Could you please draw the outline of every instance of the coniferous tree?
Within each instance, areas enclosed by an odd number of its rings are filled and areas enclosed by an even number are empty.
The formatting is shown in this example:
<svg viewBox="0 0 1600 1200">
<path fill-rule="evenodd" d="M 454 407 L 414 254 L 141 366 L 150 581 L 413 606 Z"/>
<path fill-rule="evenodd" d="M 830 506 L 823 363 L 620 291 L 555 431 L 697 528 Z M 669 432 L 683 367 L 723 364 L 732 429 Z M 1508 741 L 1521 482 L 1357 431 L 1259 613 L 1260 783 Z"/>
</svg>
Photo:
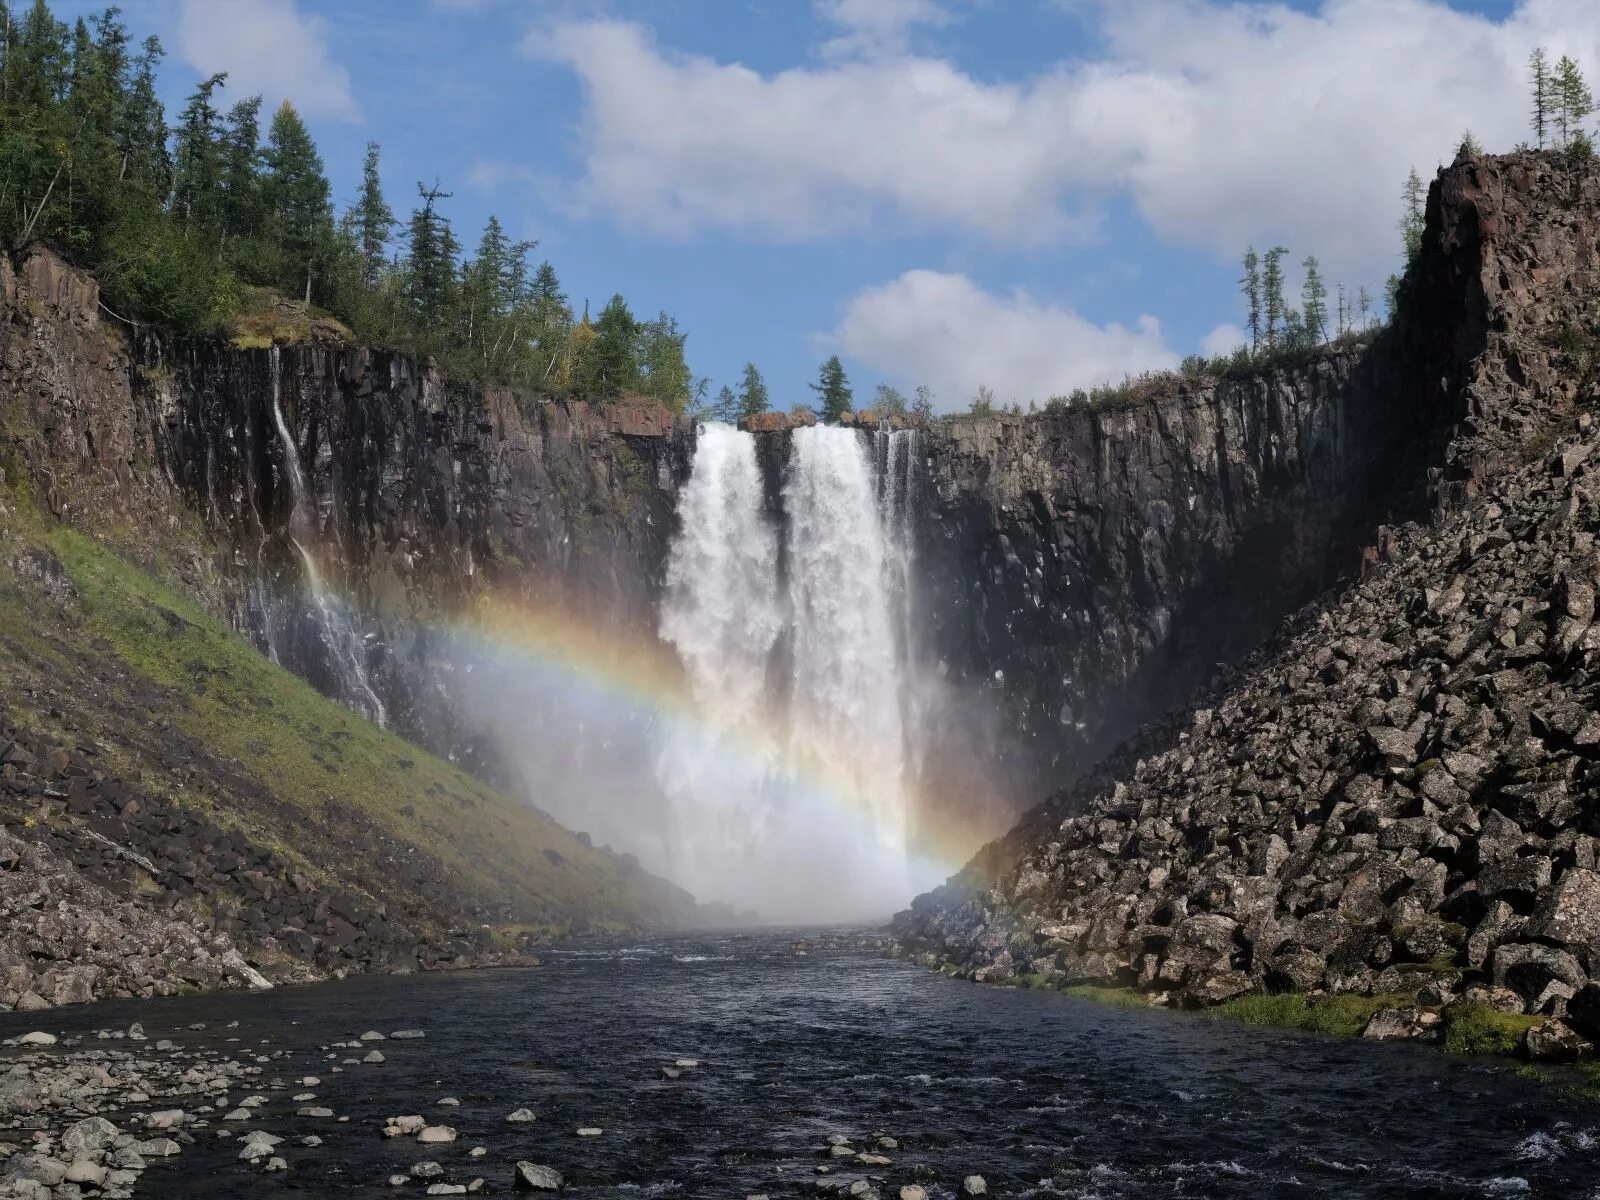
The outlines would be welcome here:
<svg viewBox="0 0 1600 1200">
<path fill-rule="evenodd" d="M 728 424 L 736 424 L 741 414 L 738 397 L 730 386 L 724 384 L 719 390 L 710 410 L 711 419 Z"/>
<path fill-rule="evenodd" d="M 1554 109 L 1562 148 L 1568 147 L 1574 137 L 1582 133 L 1582 123 L 1594 110 L 1593 96 L 1576 62 L 1569 56 L 1564 55 L 1557 62 L 1553 78 Z"/>
<path fill-rule="evenodd" d="M 1363 330 L 1370 328 L 1370 314 L 1372 306 L 1372 297 L 1366 285 L 1362 284 L 1358 289 L 1356 304 L 1361 320 L 1361 326 Z"/>
<path fill-rule="evenodd" d="M 412 215 L 408 229 L 408 254 L 405 266 L 405 293 L 413 330 L 423 346 L 436 348 L 441 344 L 455 285 L 455 242 L 448 223 L 437 211 L 437 202 L 452 195 L 440 190 L 437 184 L 430 188 L 418 183 L 418 190 L 423 203 Z"/>
<path fill-rule="evenodd" d="M 242 237 L 259 231 L 262 221 L 259 136 L 259 117 L 262 97 L 255 96 L 234 104 L 228 113 L 220 147 L 220 182 L 222 190 L 222 231 L 226 236 Z"/>
<path fill-rule="evenodd" d="M 305 125 L 290 102 L 285 100 L 273 116 L 263 157 L 265 170 L 261 184 L 261 201 L 269 235 L 280 253 L 280 281 L 287 287 L 304 286 L 305 303 L 310 304 L 314 280 L 328 263 L 332 246 L 332 214 L 329 185 L 321 159 Z"/>
<path fill-rule="evenodd" d="M 1264 316 L 1264 335 L 1267 346 L 1274 349 L 1278 344 L 1280 326 L 1286 326 L 1287 308 L 1284 295 L 1284 278 L 1281 259 L 1289 252 L 1285 246 L 1274 246 L 1265 253 L 1262 281 Z"/>
<path fill-rule="evenodd" d="M 853 393 L 838 355 L 833 355 L 820 367 L 818 382 L 808 385 L 814 391 L 818 393 L 821 408 L 820 414 L 824 421 L 837 421 L 852 408 Z"/>
<path fill-rule="evenodd" d="M 640 373 L 638 355 L 639 325 L 622 296 L 615 293 L 593 325 L 593 341 L 585 356 L 579 380 L 580 390 L 590 395 L 615 395 L 638 387 Z"/>
<path fill-rule="evenodd" d="M 376 286 L 387 259 L 387 249 L 390 236 L 397 222 L 383 195 L 379 169 L 379 145 L 370 141 L 366 147 L 361 188 L 355 211 L 355 233 L 362 264 L 362 277 L 368 287 Z"/>
<path fill-rule="evenodd" d="M 1262 283 L 1258 256 L 1253 247 L 1247 248 L 1243 262 L 1244 274 L 1240 281 L 1240 287 L 1247 304 L 1247 323 L 1250 336 L 1250 347 L 1253 352 L 1259 348 L 1262 331 Z"/>
<path fill-rule="evenodd" d="M 1319 264 L 1315 256 L 1307 256 L 1302 265 L 1305 273 L 1302 294 L 1302 326 L 1307 341 L 1314 345 L 1326 342 L 1327 336 L 1326 288 L 1321 276 Z"/>
<path fill-rule="evenodd" d="M 1424 207 L 1426 191 L 1414 166 L 1408 174 L 1402 193 L 1404 209 L 1400 224 L 1407 267 L 1414 263 L 1420 254 L 1425 223 Z"/>
<path fill-rule="evenodd" d="M 1552 103 L 1552 78 L 1549 67 L 1547 53 L 1543 47 L 1535 47 L 1529 58 L 1530 87 L 1532 92 L 1531 124 L 1537 147 L 1543 150 L 1551 121 Z"/>
<path fill-rule="evenodd" d="M 919 385 L 915 391 L 911 407 L 913 413 L 925 419 L 931 418 L 934 414 L 934 395 L 931 389 L 925 385 Z"/>
<path fill-rule="evenodd" d="M 687 411 L 696 389 L 696 383 L 685 359 L 686 335 L 679 328 L 675 318 L 662 311 L 654 320 L 638 326 L 637 363 L 634 372 L 645 392 L 659 400 L 675 413 Z"/>
<path fill-rule="evenodd" d="M 169 207 L 179 214 L 188 228 L 209 231 L 219 228 L 221 207 L 221 180 L 220 115 L 214 103 L 215 92 L 225 85 L 226 72 L 214 74 L 200 83 L 180 114 L 176 134 L 175 165 L 172 197 Z"/>
<path fill-rule="evenodd" d="M 738 410 L 740 416 L 751 416 L 768 411 L 770 407 L 768 389 L 760 372 L 753 362 L 747 362 L 744 367 L 738 397 Z"/>
<path fill-rule="evenodd" d="M 140 55 L 133 61 L 133 73 L 128 98 L 123 110 L 119 138 L 121 156 L 119 176 L 142 187 L 152 196 L 165 196 L 170 186 L 172 166 L 167 150 L 168 134 L 164 110 L 156 93 L 156 70 L 164 54 L 160 40 L 152 35 L 142 43 Z"/>
</svg>

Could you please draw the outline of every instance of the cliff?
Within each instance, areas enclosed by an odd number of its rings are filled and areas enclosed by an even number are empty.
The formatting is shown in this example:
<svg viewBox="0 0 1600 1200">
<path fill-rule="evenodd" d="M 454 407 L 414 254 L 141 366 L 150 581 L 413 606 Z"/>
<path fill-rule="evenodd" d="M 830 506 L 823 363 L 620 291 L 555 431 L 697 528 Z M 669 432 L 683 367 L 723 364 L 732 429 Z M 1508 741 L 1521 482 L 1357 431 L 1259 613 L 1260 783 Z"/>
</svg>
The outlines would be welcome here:
<svg viewBox="0 0 1600 1200">
<path fill-rule="evenodd" d="M 896 923 L 903 952 L 983 980 L 1030 979 L 1140 988 L 1156 1003 L 1211 1005 L 1254 991 L 1313 991 L 1377 997 L 1370 1035 L 1433 1037 L 1469 1010 L 1518 1014 L 1525 1049 L 1541 1057 L 1579 1055 L 1600 1032 L 1594 915 L 1600 904 L 1593 820 L 1593 601 L 1597 581 L 1593 350 L 1600 320 L 1592 285 L 1600 217 L 1600 176 L 1545 153 L 1461 160 L 1440 175 L 1430 194 L 1423 254 L 1408 283 L 1399 330 L 1416 390 L 1389 398 L 1436 412 L 1449 434 L 1425 474 L 1438 519 L 1383 532 L 1364 581 L 1303 610 L 1261 650 L 1178 713 L 1142 728 L 1080 780 L 1051 798 L 941 890 L 920 898 Z"/>
</svg>

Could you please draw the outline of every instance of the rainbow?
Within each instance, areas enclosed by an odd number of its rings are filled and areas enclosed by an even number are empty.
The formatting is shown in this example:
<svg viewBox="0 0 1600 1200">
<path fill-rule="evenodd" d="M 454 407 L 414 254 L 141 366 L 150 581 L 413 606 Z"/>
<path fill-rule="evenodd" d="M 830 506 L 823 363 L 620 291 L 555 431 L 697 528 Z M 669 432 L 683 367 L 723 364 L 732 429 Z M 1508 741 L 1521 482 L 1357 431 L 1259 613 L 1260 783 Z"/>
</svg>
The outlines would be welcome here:
<svg viewBox="0 0 1600 1200">
<path fill-rule="evenodd" d="M 876 781 L 857 765 L 871 760 L 871 746 L 796 747 L 780 714 L 768 710 L 747 715 L 732 738 L 722 721 L 703 712 L 693 697 L 678 658 L 668 647 L 621 623 L 601 623 L 566 603 L 500 594 L 483 594 L 447 628 L 490 656 L 510 653 L 566 681 L 595 706 L 632 706 L 717 744 L 720 752 L 742 755 L 754 771 L 777 768 L 801 784 L 809 801 L 825 806 L 842 831 L 861 836 L 882 837 L 877 821 L 884 786 L 908 787 L 896 781 Z M 1001 831 L 958 813 L 994 806 L 963 804 L 927 781 L 907 798 L 913 826 L 904 832 L 906 853 L 943 877 L 959 869 L 982 844 Z"/>
</svg>

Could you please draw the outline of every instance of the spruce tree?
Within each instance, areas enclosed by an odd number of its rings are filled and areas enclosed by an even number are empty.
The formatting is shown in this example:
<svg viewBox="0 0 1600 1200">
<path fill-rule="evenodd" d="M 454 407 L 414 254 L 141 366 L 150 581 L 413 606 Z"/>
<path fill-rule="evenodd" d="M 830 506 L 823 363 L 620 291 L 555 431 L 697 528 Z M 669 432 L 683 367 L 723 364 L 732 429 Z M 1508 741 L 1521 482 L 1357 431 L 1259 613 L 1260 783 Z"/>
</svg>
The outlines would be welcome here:
<svg viewBox="0 0 1600 1200">
<path fill-rule="evenodd" d="M 639 325 L 622 296 L 615 293 L 594 323 L 594 339 L 586 355 L 580 386 L 585 393 L 597 395 L 614 395 L 637 387 L 640 376 L 638 358 Z"/>
<path fill-rule="evenodd" d="M 213 232 L 219 227 L 221 212 L 221 158 L 220 115 L 214 103 L 215 94 L 226 82 L 226 73 L 216 73 L 200 83 L 180 114 L 175 140 L 176 148 L 172 199 L 169 206 L 192 228 Z"/>
<path fill-rule="evenodd" d="M 770 407 L 768 389 L 760 372 L 753 362 L 747 362 L 744 367 L 738 397 L 738 412 L 740 416 L 751 416 L 768 411 Z"/>
<path fill-rule="evenodd" d="M 696 390 L 695 380 L 685 360 L 686 335 L 679 329 L 676 319 L 661 311 L 655 320 L 639 325 L 637 339 L 637 374 L 644 392 L 658 399 L 676 414 L 686 411 Z"/>
<path fill-rule="evenodd" d="M 270 231 L 280 253 L 280 281 L 286 289 L 304 287 L 305 302 L 309 305 L 316 276 L 325 267 L 332 248 L 332 214 L 329 185 L 321 159 L 307 129 L 291 102 L 285 100 L 273 116 L 263 157 L 262 204 Z"/>
<path fill-rule="evenodd" d="M 1262 331 L 1262 284 L 1258 256 L 1253 247 L 1248 247 L 1243 260 L 1244 275 L 1239 282 L 1247 306 L 1247 323 L 1250 336 L 1250 346 L 1253 353 L 1259 348 Z"/>
<path fill-rule="evenodd" d="M 380 148 L 376 142 L 369 142 L 366 147 L 361 188 L 354 215 L 354 232 L 362 263 L 362 277 L 368 287 L 375 287 L 386 263 L 389 238 L 397 222 L 383 195 L 379 167 Z"/>
<path fill-rule="evenodd" d="M 222 191 L 223 233 L 233 237 L 242 237 L 258 232 L 262 223 L 259 165 L 259 114 L 263 98 L 255 96 L 235 104 L 229 111 L 220 146 L 220 175 Z"/>
<path fill-rule="evenodd" d="M 710 410 L 710 415 L 713 420 L 729 424 L 736 424 L 741 415 L 738 397 L 730 386 L 724 384 L 719 390 Z"/>
<path fill-rule="evenodd" d="M 820 415 L 824 421 L 835 422 L 851 410 L 853 397 L 842 363 L 838 356 L 834 354 L 820 366 L 818 382 L 807 385 L 818 394 L 821 408 Z"/>
<path fill-rule="evenodd" d="M 430 188 L 418 183 L 418 190 L 423 203 L 413 213 L 408 226 L 408 254 L 405 266 L 405 292 L 414 332 L 424 347 L 436 348 L 440 345 L 455 286 L 455 241 L 448 224 L 436 209 L 437 202 L 452 195 L 440 190 L 437 184 Z"/>
</svg>

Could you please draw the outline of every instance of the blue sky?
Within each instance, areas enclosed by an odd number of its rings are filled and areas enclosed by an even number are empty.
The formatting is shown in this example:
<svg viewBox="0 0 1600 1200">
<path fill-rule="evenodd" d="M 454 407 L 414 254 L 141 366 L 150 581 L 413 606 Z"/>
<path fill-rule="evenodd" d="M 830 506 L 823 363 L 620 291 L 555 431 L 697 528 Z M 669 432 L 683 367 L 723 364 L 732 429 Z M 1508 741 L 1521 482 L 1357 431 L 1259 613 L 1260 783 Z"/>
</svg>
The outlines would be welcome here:
<svg viewBox="0 0 1600 1200">
<path fill-rule="evenodd" d="M 396 209 L 408 208 L 420 179 L 454 192 L 446 210 L 469 245 L 491 210 L 553 262 L 576 305 L 622 292 L 641 316 L 666 308 L 688 329 L 690 365 L 720 384 L 750 358 L 763 368 L 778 403 L 800 401 L 821 357 L 840 351 L 861 395 L 879 380 L 933 386 L 944 407 L 964 407 L 980 381 L 1021 402 L 1231 344 L 1237 337 L 1236 258 L 1247 242 L 1318 254 L 1330 279 L 1381 289 L 1395 258 L 1399 184 L 1412 163 L 1429 175 L 1469 125 L 1491 149 L 1525 138 L 1522 63 L 1535 42 L 1600 69 L 1600 6 L 1589 0 L 1334 0 L 1290 6 L 1181 0 L 664 0 L 581 4 L 542 0 L 134 0 L 123 7 L 134 32 L 159 32 L 168 47 L 167 102 L 175 109 L 199 74 L 230 68 L 237 94 L 290 95 L 309 117 L 340 200 L 351 197 L 366 140 L 382 143 L 385 186 Z"/>
</svg>

